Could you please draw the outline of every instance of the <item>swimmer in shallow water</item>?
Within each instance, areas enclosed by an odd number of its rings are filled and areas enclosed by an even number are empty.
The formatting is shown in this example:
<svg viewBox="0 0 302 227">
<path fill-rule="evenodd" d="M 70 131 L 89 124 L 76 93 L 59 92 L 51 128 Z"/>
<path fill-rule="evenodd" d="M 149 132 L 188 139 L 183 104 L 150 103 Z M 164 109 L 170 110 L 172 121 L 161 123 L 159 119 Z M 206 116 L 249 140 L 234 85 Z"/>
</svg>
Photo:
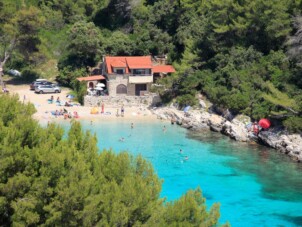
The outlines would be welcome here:
<svg viewBox="0 0 302 227">
<path fill-rule="evenodd" d="M 189 157 L 187 156 L 186 155 L 184 159 L 185 161 L 189 160 Z"/>
<path fill-rule="evenodd" d="M 163 127 L 162 131 L 165 132 L 166 132 L 166 126 L 163 126 Z"/>
<path fill-rule="evenodd" d="M 124 142 L 125 141 L 124 137 L 122 137 L 118 140 L 121 142 Z"/>
</svg>

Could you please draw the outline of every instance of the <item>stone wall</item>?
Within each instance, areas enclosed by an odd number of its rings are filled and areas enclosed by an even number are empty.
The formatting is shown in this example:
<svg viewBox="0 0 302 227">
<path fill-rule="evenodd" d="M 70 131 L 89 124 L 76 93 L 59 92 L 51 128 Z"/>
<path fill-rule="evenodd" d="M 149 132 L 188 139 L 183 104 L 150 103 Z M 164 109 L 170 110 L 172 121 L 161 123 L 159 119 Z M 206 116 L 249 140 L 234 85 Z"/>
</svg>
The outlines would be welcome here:
<svg viewBox="0 0 302 227">
<path fill-rule="evenodd" d="M 107 80 L 108 93 L 109 91 L 110 96 L 116 96 L 116 87 L 121 84 L 125 85 L 127 88 L 128 93 L 129 93 L 128 80 L 129 79 L 125 76 L 121 75 L 118 75 L 114 76 L 114 78 L 110 78 L 108 82 Z"/>
<path fill-rule="evenodd" d="M 126 86 L 127 88 L 127 95 L 130 96 L 135 96 L 135 84 L 133 83 L 129 83 L 129 75 L 127 74 L 121 75 L 115 74 L 117 75 L 110 75 L 109 80 L 107 83 L 108 91 L 110 96 L 116 96 L 116 89 L 118 85 L 122 84 Z M 147 91 L 151 91 L 150 90 L 152 83 L 146 83 L 147 85 Z"/>
<path fill-rule="evenodd" d="M 158 95 L 154 94 L 149 94 L 151 95 L 141 96 L 128 96 L 124 95 L 114 96 L 85 96 L 84 99 L 84 106 L 100 106 L 103 102 L 105 105 L 114 106 L 122 106 L 120 105 L 129 106 L 138 106 L 143 105 L 154 106 L 161 102 L 160 98 Z"/>
</svg>

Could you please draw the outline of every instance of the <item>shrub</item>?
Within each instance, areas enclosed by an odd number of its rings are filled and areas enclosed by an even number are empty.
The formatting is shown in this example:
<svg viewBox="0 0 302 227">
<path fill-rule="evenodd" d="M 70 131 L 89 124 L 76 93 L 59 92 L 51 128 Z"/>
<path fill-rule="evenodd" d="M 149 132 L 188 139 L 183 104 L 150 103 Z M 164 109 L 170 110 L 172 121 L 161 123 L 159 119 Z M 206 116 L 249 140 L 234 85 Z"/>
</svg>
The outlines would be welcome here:
<svg viewBox="0 0 302 227">
<path fill-rule="evenodd" d="M 283 125 L 286 127 L 289 132 L 294 133 L 301 133 L 302 131 L 302 117 L 298 117 L 296 116 L 294 117 L 290 117 L 284 121 L 283 120 Z"/>
<path fill-rule="evenodd" d="M 194 96 L 190 94 L 187 94 L 177 97 L 177 102 L 179 103 L 179 107 L 183 107 L 188 105 L 192 106 L 196 105 L 197 101 L 195 97 L 196 96 Z"/>
<path fill-rule="evenodd" d="M 39 78 L 39 74 L 35 71 L 30 69 L 26 69 L 22 71 L 22 78 L 26 81 L 33 81 L 38 78 Z"/>
</svg>

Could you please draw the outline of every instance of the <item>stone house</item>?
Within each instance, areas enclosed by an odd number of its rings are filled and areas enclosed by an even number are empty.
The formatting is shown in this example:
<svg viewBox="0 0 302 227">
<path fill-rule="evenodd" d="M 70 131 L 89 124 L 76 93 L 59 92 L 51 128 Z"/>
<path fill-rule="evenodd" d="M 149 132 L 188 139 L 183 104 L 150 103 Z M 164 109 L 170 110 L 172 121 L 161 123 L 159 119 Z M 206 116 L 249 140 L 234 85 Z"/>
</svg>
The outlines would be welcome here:
<svg viewBox="0 0 302 227">
<path fill-rule="evenodd" d="M 108 92 L 109 96 L 117 96 L 121 95 L 132 96 L 142 96 L 147 95 L 150 91 L 151 85 L 155 82 L 157 78 L 162 77 L 166 74 L 176 72 L 172 65 L 158 65 L 157 63 L 153 63 L 151 56 L 130 56 L 132 57 L 124 56 L 105 56 L 102 66 L 102 73 L 105 78 L 107 83 L 106 85 Z"/>
</svg>

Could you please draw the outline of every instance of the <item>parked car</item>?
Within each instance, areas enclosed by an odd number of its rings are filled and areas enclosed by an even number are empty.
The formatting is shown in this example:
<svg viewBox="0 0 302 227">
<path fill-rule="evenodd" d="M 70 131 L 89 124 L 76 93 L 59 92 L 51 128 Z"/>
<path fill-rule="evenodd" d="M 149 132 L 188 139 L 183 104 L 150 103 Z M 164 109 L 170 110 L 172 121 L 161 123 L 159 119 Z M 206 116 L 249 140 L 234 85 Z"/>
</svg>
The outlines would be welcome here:
<svg viewBox="0 0 302 227">
<path fill-rule="evenodd" d="M 19 71 L 14 69 L 10 69 L 7 73 L 12 76 L 21 77 L 21 72 L 19 72 Z"/>
<path fill-rule="evenodd" d="M 30 90 L 35 90 L 36 87 L 40 85 L 53 85 L 53 83 L 48 81 L 45 79 L 37 79 L 37 80 L 31 83 L 30 86 Z"/>
<path fill-rule="evenodd" d="M 59 93 L 61 92 L 61 88 L 56 85 L 50 84 L 52 85 L 40 85 L 35 88 L 35 92 L 38 93 L 42 94 L 45 93 Z"/>
</svg>

